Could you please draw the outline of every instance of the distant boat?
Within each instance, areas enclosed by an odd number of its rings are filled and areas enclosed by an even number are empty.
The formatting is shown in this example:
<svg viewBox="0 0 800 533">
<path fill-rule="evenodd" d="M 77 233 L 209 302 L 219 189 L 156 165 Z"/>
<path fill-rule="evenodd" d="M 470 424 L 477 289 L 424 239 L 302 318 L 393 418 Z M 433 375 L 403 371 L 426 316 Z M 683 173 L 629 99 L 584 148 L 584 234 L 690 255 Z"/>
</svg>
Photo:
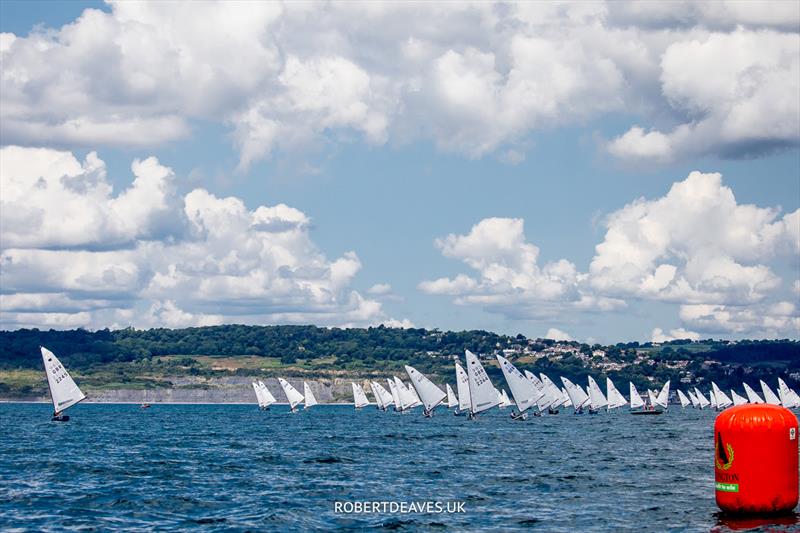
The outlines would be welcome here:
<svg viewBox="0 0 800 533">
<path fill-rule="evenodd" d="M 715 410 L 719 408 L 718 403 L 712 387 L 712 390 L 709 391 L 709 402 L 712 408 L 716 409 Z"/>
<path fill-rule="evenodd" d="M 387 378 L 387 382 L 392 396 L 392 401 L 394 405 L 394 410 L 397 412 L 403 412 L 403 405 L 399 395 L 399 391 L 396 383 L 394 380 L 397 378 Z"/>
<path fill-rule="evenodd" d="M 526 369 L 524 372 L 525 377 L 533 384 L 535 389 L 541 394 L 540 398 L 536 402 L 539 414 L 550 408 L 549 407 L 557 398 L 552 397 L 542 381 L 535 375 Z M 559 400 L 561 397 L 559 394 Z"/>
<path fill-rule="evenodd" d="M 478 414 L 487 410 L 499 404 L 499 400 L 496 391 L 480 361 L 477 356 L 468 350 L 465 351 L 469 384 L 470 404 L 469 418 L 474 419 Z"/>
<path fill-rule="evenodd" d="M 573 407 L 573 403 L 572 402 L 569 398 L 566 388 L 562 386 L 561 390 L 562 398 L 566 398 L 565 402 L 561 405 L 566 408 Z"/>
<path fill-rule="evenodd" d="M 745 398 L 736 393 L 732 388 L 731 390 L 731 396 L 733 403 L 734 406 L 743 405 L 749 403 L 747 398 Z"/>
<path fill-rule="evenodd" d="M 403 412 L 418 405 L 415 394 L 398 378 L 393 376 L 395 387 L 398 393 L 400 403 L 400 407 L 399 411 Z"/>
<path fill-rule="evenodd" d="M 564 385 L 569 401 L 574 409 L 576 414 L 581 414 L 583 413 L 582 409 L 584 405 L 588 405 L 590 401 L 589 395 L 580 387 L 567 378 L 562 376 L 560 379 Z"/>
<path fill-rule="evenodd" d="M 749 402 L 754 404 L 765 403 L 758 395 L 747 383 L 742 383 Z"/>
<path fill-rule="evenodd" d="M 787 408 L 793 408 L 800 407 L 800 396 L 785 383 L 783 379 L 778 378 L 779 388 L 779 394 L 782 405 Z"/>
<path fill-rule="evenodd" d="M 645 403 L 641 396 L 638 392 L 635 386 L 632 382 L 629 382 L 630 406 L 632 414 L 651 413 L 656 412 L 653 410 L 645 410 Z"/>
<path fill-rule="evenodd" d="M 694 392 L 699 404 L 699 407 L 701 410 L 711 405 L 711 404 L 707 398 L 695 387 Z"/>
<path fill-rule="evenodd" d="M 776 405 L 780 405 L 781 403 L 780 399 L 776 395 L 768 385 L 762 380 L 760 380 L 760 383 L 764 397 L 765 403 Z"/>
<path fill-rule="evenodd" d="M 682 408 L 686 407 L 692 403 L 688 397 L 680 390 L 677 390 L 677 394 Z"/>
<path fill-rule="evenodd" d="M 527 417 L 526 410 L 537 404 L 536 401 L 543 395 L 525 375 L 518 370 L 509 360 L 502 356 L 496 355 L 499 364 L 508 385 L 517 408 L 517 412 L 512 411 L 511 417 L 516 420 L 525 420 Z"/>
<path fill-rule="evenodd" d="M 449 384 L 446 384 L 447 402 L 448 408 L 458 407 L 458 399 L 455 393 Z"/>
<path fill-rule="evenodd" d="M 308 383 L 304 381 L 304 409 L 308 409 L 318 404 L 318 402 L 314 396 L 312 391 Z"/>
<path fill-rule="evenodd" d="M 386 389 L 376 382 L 371 382 L 371 387 L 374 395 L 376 399 L 378 409 L 385 411 L 387 410 L 387 408 L 393 404 L 393 399 L 392 394 L 387 391 Z"/>
<path fill-rule="evenodd" d="M 291 413 L 296 413 L 296 406 L 302 402 L 303 402 L 304 398 L 302 394 L 283 378 L 278 378 L 280 384 L 290 406 Z"/>
<path fill-rule="evenodd" d="M 140 406 L 141 409 L 147 409 L 151 407 L 151 405 L 147 403 L 142 403 Z"/>
<path fill-rule="evenodd" d="M 354 403 L 355 409 L 360 409 L 369 405 L 369 401 L 361 385 L 353 382 L 352 385 L 354 399 Z"/>
<path fill-rule="evenodd" d="M 423 374 L 409 365 L 405 365 L 404 367 L 410 379 L 417 396 L 421 401 L 424 407 L 423 414 L 426 418 L 430 418 L 433 414 L 434 409 L 447 397 L 446 393 L 442 390 Z"/>
<path fill-rule="evenodd" d="M 470 409 L 469 379 L 466 371 L 457 360 L 455 363 L 458 404 L 458 409 L 453 413 L 457 416 L 469 413 Z"/>
<path fill-rule="evenodd" d="M 259 407 L 260 409 L 265 410 L 269 409 L 270 405 L 276 402 L 275 398 L 271 394 L 267 389 L 263 382 L 259 381 L 260 382 L 251 382 L 254 389 Z"/>
<path fill-rule="evenodd" d="M 655 399 L 655 405 L 659 406 L 666 410 L 669 406 L 669 400 L 670 382 L 668 379 Z"/>
<path fill-rule="evenodd" d="M 717 385 L 716 383 L 712 381 L 712 387 L 713 393 L 717 403 L 717 408 L 721 410 L 733 405 L 733 400 L 726 395 Z"/>
<path fill-rule="evenodd" d="M 687 393 L 691 402 L 693 408 L 700 408 L 700 403 L 697 397 L 694 392 L 690 389 L 687 389 Z"/>
<path fill-rule="evenodd" d="M 566 398 L 564 398 L 560 390 L 550 378 L 542 372 L 539 376 L 548 394 L 554 399 L 548 408 L 548 414 L 558 414 L 558 408 L 566 403 Z"/>
<path fill-rule="evenodd" d="M 606 381 L 607 389 L 607 393 L 608 405 L 607 410 L 609 411 L 613 409 L 622 407 L 627 405 L 628 402 L 615 386 L 612 380 L 608 376 Z"/>
<path fill-rule="evenodd" d="M 590 400 L 589 410 L 590 414 L 597 414 L 601 408 L 608 406 L 608 401 L 596 382 L 591 375 L 587 377 L 588 383 L 588 393 Z"/>
<path fill-rule="evenodd" d="M 276 399 L 268 389 L 263 381 L 259 380 L 258 385 L 261 391 L 265 406 L 264 409 L 268 409 L 273 404 L 277 403 Z"/>
<path fill-rule="evenodd" d="M 85 399 L 86 397 L 74 381 L 64 366 L 52 352 L 44 347 L 40 347 L 42 357 L 50 394 L 54 408 L 54 412 L 52 416 L 52 421 L 66 422 L 71 418 L 67 415 L 63 414 L 65 410 Z"/>
</svg>

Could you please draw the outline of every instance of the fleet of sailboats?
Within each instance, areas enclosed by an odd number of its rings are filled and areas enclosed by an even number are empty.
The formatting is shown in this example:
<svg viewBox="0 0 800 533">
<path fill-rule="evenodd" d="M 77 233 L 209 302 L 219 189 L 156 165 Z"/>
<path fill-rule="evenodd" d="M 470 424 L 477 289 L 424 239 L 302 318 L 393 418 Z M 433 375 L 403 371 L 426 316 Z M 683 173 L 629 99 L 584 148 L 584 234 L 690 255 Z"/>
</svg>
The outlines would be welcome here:
<svg viewBox="0 0 800 533">
<path fill-rule="evenodd" d="M 522 372 L 503 356 L 496 355 L 497 362 L 511 394 L 494 386 L 479 357 L 467 349 L 465 353 L 466 371 L 459 361 L 455 360 L 456 391 L 447 383 L 444 390 L 413 367 L 406 365 L 405 370 L 410 380 L 409 386 L 396 376 L 386 379 L 389 391 L 376 381 L 368 382 L 378 409 L 386 411 L 392 406 L 396 412 L 404 412 L 422 404 L 424 417 L 432 416 L 435 408 L 446 401 L 447 409 L 455 409 L 455 414 L 468 413 L 470 419 L 494 407 L 515 407 L 510 416 L 516 420 L 527 420 L 528 411 L 538 416 L 545 414 L 557 414 L 559 406 L 572 407 L 578 415 L 586 408 L 594 415 L 604 407 L 609 411 L 629 405 L 631 414 L 660 414 L 669 408 L 670 380 L 666 382 L 659 392 L 648 389 L 646 402 L 633 383 L 629 381 L 629 401 L 621 394 L 611 379 L 607 376 L 605 393 L 592 376 L 588 376 L 586 389 L 563 376 L 559 378 L 564 385 L 560 390 L 551 379 L 543 373 L 538 376 L 526 370 Z M 682 408 L 691 407 L 699 409 L 710 407 L 720 410 L 749 403 L 767 403 L 792 408 L 800 408 L 800 396 L 782 379 L 778 378 L 777 395 L 762 379 L 759 383 L 764 400 L 747 383 L 743 383 L 744 397 L 731 388 L 729 397 L 713 380 L 707 397 L 697 388 L 676 391 L 676 396 Z M 65 367 L 49 349 L 40 346 L 45 373 L 54 410 L 52 420 L 57 421 L 68 421 L 70 417 L 64 414 L 65 410 L 86 398 Z M 304 403 L 304 410 L 316 406 L 318 402 L 308 382 L 303 381 L 303 395 L 284 378 L 277 379 L 293 414 L 300 403 Z M 251 382 L 259 408 L 266 410 L 278 401 L 262 380 Z M 352 382 L 353 404 L 357 410 L 369 406 L 370 402 L 361 384 Z"/>
</svg>

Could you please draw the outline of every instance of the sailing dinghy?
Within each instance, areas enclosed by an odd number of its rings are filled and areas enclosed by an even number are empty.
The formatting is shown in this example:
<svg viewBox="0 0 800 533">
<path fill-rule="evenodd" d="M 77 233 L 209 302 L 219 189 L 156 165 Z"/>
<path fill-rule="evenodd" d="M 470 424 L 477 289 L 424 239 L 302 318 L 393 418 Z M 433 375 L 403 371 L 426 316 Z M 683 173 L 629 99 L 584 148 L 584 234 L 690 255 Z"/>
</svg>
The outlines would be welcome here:
<svg viewBox="0 0 800 533">
<path fill-rule="evenodd" d="M 586 404 L 590 403 L 590 397 L 584 392 L 582 388 L 576 385 L 570 380 L 562 375 L 561 379 L 567 394 L 570 402 L 574 408 L 576 414 L 583 414 L 582 407 Z"/>
<path fill-rule="evenodd" d="M 762 380 L 760 380 L 760 383 L 765 402 L 769 404 L 775 405 L 779 405 L 782 403 L 778 397 L 766 383 Z"/>
<path fill-rule="evenodd" d="M 63 413 L 66 409 L 78 403 L 86 398 L 66 369 L 54 354 L 44 347 L 40 347 L 51 398 L 54 408 L 54 412 L 52 417 L 52 421 L 65 422 L 71 418 Z"/>
<path fill-rule="evenodd" d="M 715 382 L 712 381 L 712 388 L 715 399 L 717 403 L 717 408 L 721 410 L 733 405 L 733 401 L 717 386 Z"/>
<path fill-rule="evenodd" d="M 469 415 L 469 419 L 475 419 L 478 414 L 487 410 L 499 404 L 499 400 L 496 391 L 478 357 L 467 349 L 465 352 L 466 358 L 469 387 L 470 406 Z"/>
<path fill-rule="evenodd" d="M 308 383 L 304 381 L 304 398 L 305 400 L 304 405 L 304 409 L 308 409 L 318 404 L 318 402 L 315 397 Z"/>
<path fill-rule="evenodd" d="M 448 395 L 443 391 L 428 378 L 426 376 L 409 365 L 405 365 L 405 369 L 411 380 L 412 385 L 424 407 L 423 414 L 426 418 L 432 417 L 434 410 Z"/>
<path fill-rule="evenodd" d="M 681 404 L 681 407 L 684 408 L 691 404 L 690 400 L 682 391 L 678 389 L 677 392 L 678 397 Z"/>
<path fill-rule="evenodd" d="M 380 410 L 386 411 L 389 406 L 393 404 L 393 397 L 391 393 L 390 393 L 377 382 L 371 382 L 371 387 L 377 403 L 377 408 Z"/>
<path fill-rule="evenodd" d="M 278 380 L 290 406 L 291 413 L 296 413 L 296 406 L 301 403 L 304 399 L 303 395 L 292 386 L 289 382 L 282 378 L 278 378 Z"/>
<path fill-rule="evenodd" d="M 454 413 L 455 416 L 459 416 L 470 412 L 470 406 L 469 379 L 466 371 L 457 360 L 455 364 L 458 402 L 458 408 Z"/>
<path fill-rule="evenodd" d="M 743 405 L 749 403 L 747 398 L 745 398 L 739 395 L 732 389 L 731 390 L 731 398 L 733 402 L 733 405 L 736 406 Z"/>
<path fill-rule="evenodd" d="M 556 400 L 549 393 L 541 380 L 535 375 L 526 369 L 524 372 L 525 376 L 533 385 L 536 390 L 541 394 L 540 398 L 536 401 L 538 412 L 533 414 L 536 416 L 541 416 L 545 409 L 549 409 L 550 405 Z"/>
<path fill-rule="evenodd" d="M 542 394 L 534 385 L 530 380 L 525 377 L 509 360 L 502 356 L 496 355 L 501 370 L 508 385 L 517 408 L 517 412 L 512 411 L 511 415 L 512 419 L 519 420 L 527 420 L 526 410 L 534 406 Z"/>
<path fill-rule="evenodd" d="M 695 395 L 699 403 L 699 407 L 701 410 L 711 405 L 711 404 L 707 398 L 695 387 L 694 390 Z"/>
<path fill-rule="evenodd" d="M 369 401 L 361 385 L 353 382 L 352 385 L 354 400 L 354 405 L 355 409 L 360 409 L 369 405 Z"/>
<path fill-rule="evenodd" d="M 554 399 L 548 408 L 548 414 L 558 414 L 558 408 L 566 403 L 566 400 L 563 396 L 560 390 L 550 378 L 543 373 L 540 373 L 540 378 L 548 394 Z"/>
<path fill-rule="evenodd" d="M 458 407 L 459 403 L 457 398 L 453 390 L 449 384 L 446 384 L 447 402 L 448 410 L 454 407 Z"/>
<path fill-rule="evenodd" d="M 800 398 L 796 392 L 790 388 L 788 386 L 782 378 L 778 378 L 779 387 L 778 387 L 780 399 L 783 407 L 791 409 L 792 408 L 800 407 Z"/>
<path fill-rule="evenodd" d="M 747 383 L 743 383 L 744 388 L 748 399 L 750 403 L 756 404 L 761 403 L 765 403 L 758 395 Z"/>
<path fill-rule="evenodd" d="M 615 386 L 612 380 L 608 376 L 606 382 L 607 387 L 607 391 L 608 405 L 607 410 L 609 411 L 613 409 L 622 407 L 628 404 L 628 402 Z"/>
<path fill-rule="evenodd" d="M 588 394 L 590 399 L 589 412 L 591 414 L 597 414 L 601 408 L 608 405 L 608 401 L 596 382 L 591 376 L 588 376 Z"/>
<path fill-rule="evenodd" d="M 636 415 L 660 415 L 663 411 L 656 410 L 653 406 L 656 398 L 652 391 L 648 391 L 648 395 L 650 398 L 651 404 L 649 408 L 646 406 L 644 401 L 633 383 L 629 382 L 630 393 L 631 401 L 630 399 L 631 414 Z"/>
</svg>

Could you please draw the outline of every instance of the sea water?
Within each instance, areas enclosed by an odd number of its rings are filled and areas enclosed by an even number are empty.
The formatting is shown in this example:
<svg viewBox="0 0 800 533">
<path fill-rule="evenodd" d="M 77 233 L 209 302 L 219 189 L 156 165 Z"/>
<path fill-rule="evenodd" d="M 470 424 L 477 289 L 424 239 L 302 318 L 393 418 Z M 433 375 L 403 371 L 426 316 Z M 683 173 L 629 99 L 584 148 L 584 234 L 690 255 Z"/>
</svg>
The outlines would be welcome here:
<svg viewBox="0 0 800 533">
<path fill-rule="evenodd" d="M 425 419 L 419 409 L 405 414 L 324 404 L 292 415 L 284 405 L 261 411 L 254 405 L 156 405 L 144 410 L 137 405 L 81 404 L 69 410 L 71 422 L 50 422 L 50 404 L 0 404 L 0 530 L 130 529 L 163 531 L 193 528 L 208 530 L 274 530 L 397 529 L 508 530 L 533 528 L 548 531 L 625 530 L 648 531 L 704 531 L 721 526 L 714 502 L 713 463 L 713 411 L 673 408 L 661 416 L 633 416 L 625 411 L 576 416 L 566 409 L 557 415 L 513 422 L 509 409 L 492 411 L 471 422 L 440 407 L 433 418 Z"/>
</svg>

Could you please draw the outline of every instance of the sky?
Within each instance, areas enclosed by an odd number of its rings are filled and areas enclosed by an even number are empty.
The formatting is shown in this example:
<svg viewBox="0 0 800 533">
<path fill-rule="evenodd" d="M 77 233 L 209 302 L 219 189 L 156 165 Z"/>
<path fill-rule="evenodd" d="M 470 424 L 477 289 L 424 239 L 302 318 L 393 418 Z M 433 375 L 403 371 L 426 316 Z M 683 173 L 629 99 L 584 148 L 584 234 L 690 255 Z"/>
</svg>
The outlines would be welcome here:
<svg viewBox="0 0 800 533">
<path fill-rule="evenodd" d="M 800 338 L 800 4 L 794 2 L 288 3 L 3 1 L 0 5 L 0 328 L 180 327 L 229 323 L 474 329 L 589 342 L 662 341 L 677 338 Z"/>
</svg>

